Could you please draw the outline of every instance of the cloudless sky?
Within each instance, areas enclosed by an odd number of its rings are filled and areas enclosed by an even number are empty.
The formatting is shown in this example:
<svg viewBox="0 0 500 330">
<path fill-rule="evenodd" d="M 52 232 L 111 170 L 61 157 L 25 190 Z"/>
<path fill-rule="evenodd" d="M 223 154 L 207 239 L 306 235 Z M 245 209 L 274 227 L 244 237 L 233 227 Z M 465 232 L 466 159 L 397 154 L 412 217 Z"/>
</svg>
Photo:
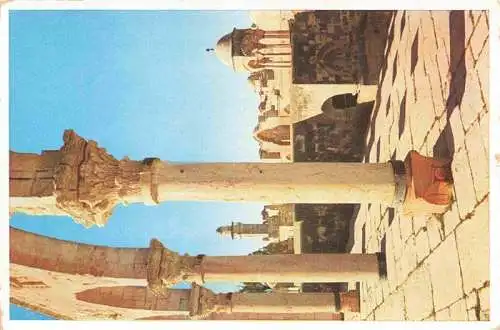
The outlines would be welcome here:
<svg viewBox="0 0 500 330">
<path fill-rule="evenodd" d="M 234 72 L 219 61 L 213 53 L 206 53 L 204 49 L 214 47 L 218 39 L 236 27 L 248 27 L 251 23 L 248 12 L 210 11 L 10 11 L 10 149 L 14 151 L 39 153 L 43 150 L 53 150 L 61 148 L 63 129 L 73 128 L 82 137 L 95 140 L 118 159 L 126 156 L 138 160 L 154 156 L 165 160 L 186 162 L 231 161 L 259 161 L 258 146 L 251 136 L 257 117 L 256 111 L 258 101 L 247 82 L 247 74 Z M 117 207 L 105 228 L 86 229 L 66 217 L 38 217 L 16 214 L 11 219 L 11 226 L 47 236 L 86 243 L 121 247 L 147 247 L 151 238 L 157 238 L 171 249 L 182 253 L 216 255 L 242 255 L 250 253 L 264 244 L 258 239 L 235 240 L 219 237 L 214 229 L 234 221 L 260 223 L 263 204 L 251 203 L 168 202 L 157 206 L 134 205 Z M 47 319 L 42 315 L 11 305 L 11 319 Z M 207 283 L 208 287 L 221 291 L 232 290 L 236 285 L 225 283 Z"/>
</svg>

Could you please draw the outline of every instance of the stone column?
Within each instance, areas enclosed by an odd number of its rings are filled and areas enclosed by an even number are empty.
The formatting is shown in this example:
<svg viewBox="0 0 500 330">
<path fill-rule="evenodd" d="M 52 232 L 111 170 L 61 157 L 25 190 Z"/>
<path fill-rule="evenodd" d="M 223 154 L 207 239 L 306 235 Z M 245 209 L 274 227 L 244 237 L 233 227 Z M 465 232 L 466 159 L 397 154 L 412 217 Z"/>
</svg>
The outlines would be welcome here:
<svg viewBox="0 0 500 330">
<path fill-rule="evenodd" d="M 158 240 L 153 239 L 149 248 L 118 248 L 85 244 L 60 240 L 26 232 L 18 229 L 10 228 L 10 263 L 52 272 L 76 275 L 87 275 L 102 277 L 146 280 L 150 289 L 157 293 L 162 293 L 164 289 L 181 281 L 200 283 L 207 281 L 258 282 L 340 282 L 369 280 L 377 280 L 386 276 L 385 257 L 380 254 L 318 254 L 284 255 L 234 256 L 197 256 L 181 255 L 164 247 Z"/>
<path fill-rule="evenodd" d="M 405 163 L 401 162 L 371 164 L 355 163 L 223 163 L 174 164 L 147 157 L 142 161 L 134 161 L 127 159 L 117 160 L 92 141 L 86 141 L 70 129 L 64 132 L 64 146 L 58 151 L 43 151 L 41 155 L 10 152 L 10 211 L 33 214 L 68 215 L 85 226 L 104 225 L 117 204 L 138 203 L 154 204 L 170 200 L 226 201 L 231 202 L 254 201 L 274 204 L 295 203 L 380 203 L 387 206 L 399 206 L 407 198 L 410 202 L 408 212 L 429 211 L 444 211 L 451 201 L 451 173 L 449 162 L 437 161 L 411 152 Z"/>
<path fill-rule="evenodd" d="M 147 278 L 149 287 L 156 292 L 160 292 L 165 288 L 182 281 L 201 283 L 208 281 L 255 282 L 339 282 L 378 280 L 386 277 L 386 271 L 385 256 L 381 254 L 306 254 L 239 256 L 182 256 L 175 252 L 167 249 L 158 240 L 152 239 L 150 247 L 150 252 L 147 263 Z"/>
<path fill-rule="evenodd" d="M 193 283 L 189 303 L 190 315 L 194 318 L 205 318 L 213 312 L 221 313 L 275 313 L 279 314 L 292 313 L 319 313 L 360 312 L 359 292 L 355 291 L 336 293 L 280 293 L 276 292 L 264 293 L 238 293 L 216 294 L 205 288 Z"/>
</svg>

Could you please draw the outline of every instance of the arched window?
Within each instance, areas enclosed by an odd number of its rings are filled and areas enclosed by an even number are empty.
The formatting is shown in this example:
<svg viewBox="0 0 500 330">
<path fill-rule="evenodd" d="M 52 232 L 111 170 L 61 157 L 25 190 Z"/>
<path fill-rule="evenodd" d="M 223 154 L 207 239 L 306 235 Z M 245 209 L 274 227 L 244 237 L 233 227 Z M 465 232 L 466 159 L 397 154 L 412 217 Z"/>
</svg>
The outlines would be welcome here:
<svg viewBox="0 0 500 330">
<path fill-rule="evenodd" d="M 356 106 L 357 102 L 357 94 L 347 93 L 343 94 L 336 95 L 330 98 L 332 105 L 335 109 L 343 109 L 352 107 Z"/>
<path fill-rule="evenodd" d="M 353 109 L 357 104 L 357 94 L 346 93 L 342 94 L 335 95 L 327 99 L 323 104 L 321 108 L 322 112 L 329 117 L 335 120 L 352 120 L 352 115 Z"/>
</svg>

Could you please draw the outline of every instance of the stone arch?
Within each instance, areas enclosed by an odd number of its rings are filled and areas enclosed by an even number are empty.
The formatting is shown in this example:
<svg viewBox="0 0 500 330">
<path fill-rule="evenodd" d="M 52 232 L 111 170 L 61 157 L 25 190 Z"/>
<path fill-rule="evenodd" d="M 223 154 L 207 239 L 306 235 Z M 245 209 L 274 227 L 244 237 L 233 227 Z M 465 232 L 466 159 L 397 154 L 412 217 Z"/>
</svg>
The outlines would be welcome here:
<svg viewBox="0 0 500 330">
<path fill-rule="evenodd" d="M 321 111 L 326 115 L 336 120 L 351 120 L 352 116 L 353 108 L 355 108 L 357 104 L 357 99 L 358 95 L 350 93 L 344 93 L 335 95 L 325 100 L 321 107 Z"/>
<path fill-rule="evenodd" d="M 154 295 L 147 287 L 135 286 L 114 286 L 110 287 L 102 287 L 94 288 L 79 292 L 75 294 L 76 299 L 90 303 L 115 307 L 131 309 L 137 309 L 159 311 L 189 311 L 189 302 L 190 290 L 182 289 L 170 289 L 160 296 Z"/>
<path fill-rule="evenodd" d="M 31 233 L 10 227 L 10 262 L 14 264 L 69 274 L 89 275 L 116 278 L 143 279 L 147 277 L 146 268 L 149 250 L 148 248 L 116 248 L 78 243 L 51 238 Z"/>
</svg>

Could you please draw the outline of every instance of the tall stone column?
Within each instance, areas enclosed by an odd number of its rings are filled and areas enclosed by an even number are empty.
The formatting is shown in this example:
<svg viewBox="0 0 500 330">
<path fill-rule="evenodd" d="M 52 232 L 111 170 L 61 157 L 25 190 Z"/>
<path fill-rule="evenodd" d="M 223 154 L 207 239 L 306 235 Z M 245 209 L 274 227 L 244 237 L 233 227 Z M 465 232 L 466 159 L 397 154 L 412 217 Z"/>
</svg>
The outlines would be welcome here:
<svg viewBox="0 0 500 330">
<path fill-rule="evenodd" d="M 97 277 L 145 280 L 153 291 L 160 294 L 168 287 L 182 281 L 201 284 L 207 281 L 258 282 L 340 282 L 369 280 L 377 280 L 386 276 L 385 257 L 380 254 L 323 254 L 236 256 L 197 256 L 181 255 L 164 247 L 158 240 L 153 239 L 149 248 L 120 248 L 91 245 L 60 240 L 26 232 L 15 228 L 10 228 L 10 263 L 56 273 L 79 275 L 88 275 Z"/>
<path fill-rule="evenodd" d="M 272 255 L 240 256 L 182 256 L 177 253 L 166 248 L 158 240 L 154 239 L 151 242 L 149 255 L 147 263 L 147 274 L 148 286 L 155 292 L 161 292 L 164 288 L 169 287 L 181 281 L 200 283 L 207 281 L 256 282 L 339 282 L 378 280 L 386 277 L 385 255 L 381 254 L 306 254 Z"/>
<path fill-rule="evenodd" d="M 70 129 L 64 132 L 64 145 L 60 150 L 43 151 L 41 155 L 10 152 L 10 211 L 32 214 L 68 215 L 85 226 L 104 225 L 117 204 L 139 203 L 154 204 L 169 200 L 227 201 L 232 202 L 253 201 L 276 204 L 293 203 L 380 203 L 387 206 L 404 206 L 410 212 L 443 212 L 451 201 L 451 173 L 449 161 L 437 161 L 411 152 L 404 163 L 400 162 L 371 164 L 355 163 L 221 163 L 173 164 L 148 157 L 141 162 L 127 159 L 116 160 L 94 141 L 86 141 Z"/>
<path fill-rule="evenodd" d="M 194 318 L 204 318 L 214 312 L 221 313 L 276 313 L 280 314 L 291 313 L 321 313 L 356 312 L 360 312 L 359 291 L 353 291 L 338 293 L 286 293 L 282 292 L 258 293 L 238 293 L 216 294 L 205 288 L 193 283 L 190 296 L 189 303 L 190 315 Z"/>
</svg>

